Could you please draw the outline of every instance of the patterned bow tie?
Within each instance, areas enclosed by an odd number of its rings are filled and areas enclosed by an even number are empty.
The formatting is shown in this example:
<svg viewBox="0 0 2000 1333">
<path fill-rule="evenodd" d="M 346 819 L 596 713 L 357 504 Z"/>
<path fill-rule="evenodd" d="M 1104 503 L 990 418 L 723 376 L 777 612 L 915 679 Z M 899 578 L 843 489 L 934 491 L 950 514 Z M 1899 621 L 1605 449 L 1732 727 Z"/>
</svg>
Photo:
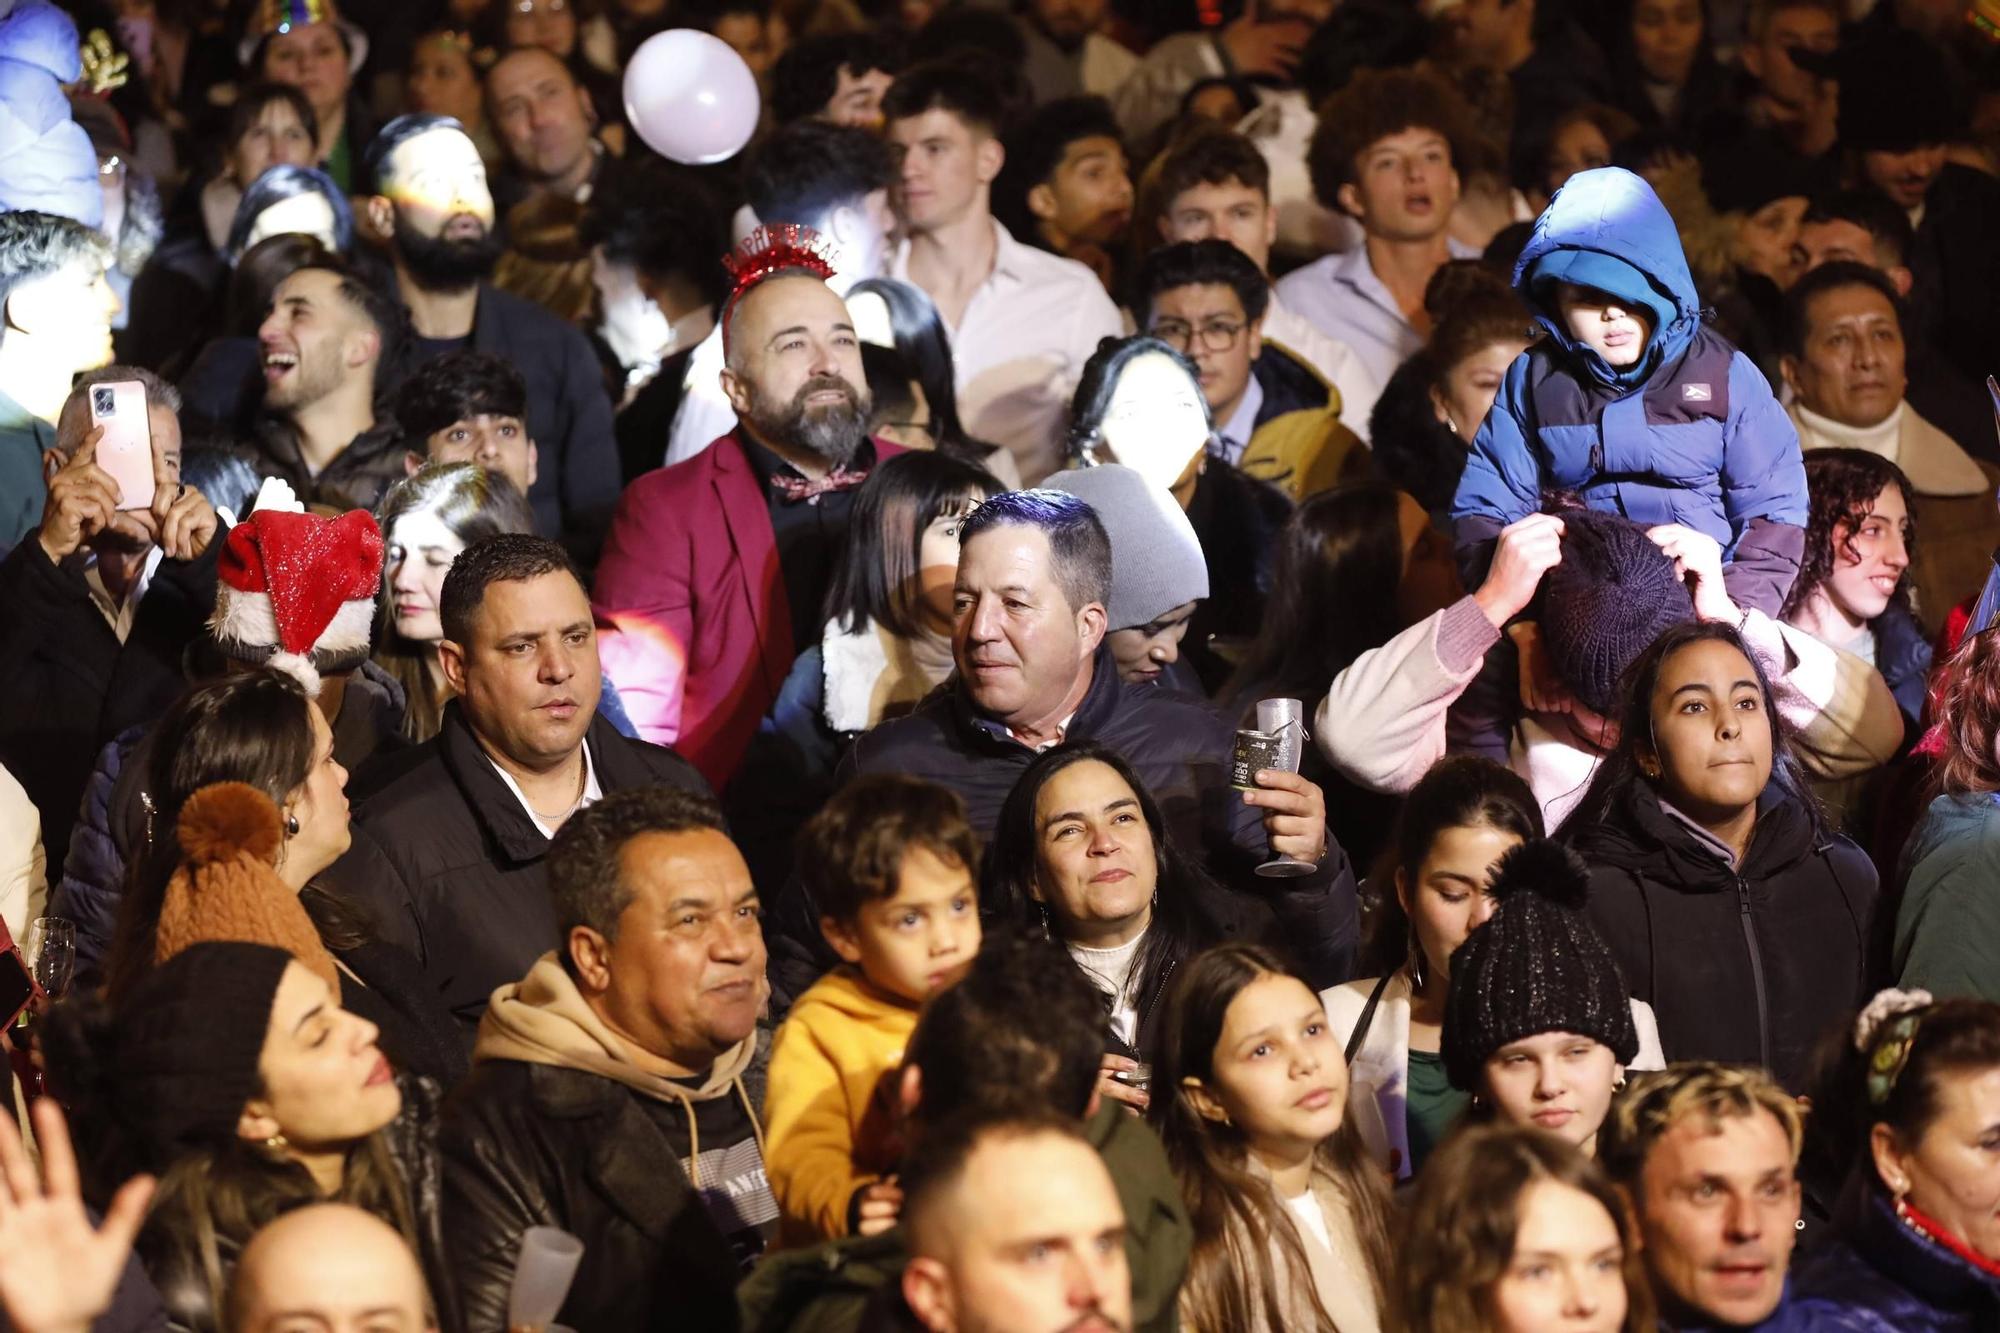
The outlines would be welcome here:
<svg viewBox="0 0 2000 1333">
<path fill-rule="evenodd" d="M 820 478 L 813 479 L 775 474 L 770 480 L 772 487 L 789 503 L 807 502 L 815 503 L 822 494 L 854 489 L 867 479 L 868 472 L 852 470 L 841 464 Z"/>
</svg>

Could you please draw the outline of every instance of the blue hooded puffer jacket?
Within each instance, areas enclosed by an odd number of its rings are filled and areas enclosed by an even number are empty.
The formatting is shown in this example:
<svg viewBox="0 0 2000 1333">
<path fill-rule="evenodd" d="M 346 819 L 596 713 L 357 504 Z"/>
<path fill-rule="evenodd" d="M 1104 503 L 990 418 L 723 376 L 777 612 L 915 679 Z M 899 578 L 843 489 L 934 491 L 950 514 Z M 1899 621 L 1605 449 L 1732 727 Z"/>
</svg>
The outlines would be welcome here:
<svg viewBox="0 0 2000 1333">
<path fill-rule="evenodd" d="M 1514 277 L 1547 335 L 1515 360 L 1473 445 L 1451 509 L 1468 586 L 1483 575 L 1493 540 L 1504 526 L 1539 510 L 1544 490 L 1577 491 L 1590 507 L 1622 514 L 1646 526 L 1676 523 L 1704 532 L 1725 548 L 1728 587 L 1738 603 L 1776 615 L 1798 571 L 1808 510 L 1807 486 L 1796 432 L 1759 370 L 1728 341 L 1702 325 L 1700 305 L 1673 220 L 1644 179 L 1617 167 L 1573 175 L 1538 219 Z M 1637 366 L 1621 373 L 1569 335 L 1554 310 L 1552 287 L 1559 280 L 1605 290 L 1648 312 L 1654 324 L 1646 353 Z"/>
</svg>

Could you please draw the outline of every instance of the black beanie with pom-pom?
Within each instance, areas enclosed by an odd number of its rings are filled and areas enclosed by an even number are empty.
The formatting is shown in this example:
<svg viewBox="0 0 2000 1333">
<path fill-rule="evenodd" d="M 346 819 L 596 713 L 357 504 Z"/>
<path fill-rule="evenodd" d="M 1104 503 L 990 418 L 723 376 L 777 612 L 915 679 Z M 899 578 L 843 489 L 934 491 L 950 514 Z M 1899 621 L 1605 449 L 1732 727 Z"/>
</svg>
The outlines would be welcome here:
<svg viewBox="0 0 2000 1333">
<path fill-rule="evenodd" d="M 1588 896 L 1589 872 L 1580 858 L 1564 844 L 1537 838 L 1512 849 L 1498 862 L 1488 891 L 1498 902 L 1491 918 L 1473 931 L 1452 957 L 1440 1051 L 1452 1086 L 1469 1091 L 1478 1090 L 1485 1062 L 1504 1045 L 1546 1032 L 1567 1032 L 1589 1037 L 1611 1049 L 1619 1063 L 1629 1065 L 1640 1049 L 1629 992 L 1614 957 L 1581 910 Z"/>
</svg>

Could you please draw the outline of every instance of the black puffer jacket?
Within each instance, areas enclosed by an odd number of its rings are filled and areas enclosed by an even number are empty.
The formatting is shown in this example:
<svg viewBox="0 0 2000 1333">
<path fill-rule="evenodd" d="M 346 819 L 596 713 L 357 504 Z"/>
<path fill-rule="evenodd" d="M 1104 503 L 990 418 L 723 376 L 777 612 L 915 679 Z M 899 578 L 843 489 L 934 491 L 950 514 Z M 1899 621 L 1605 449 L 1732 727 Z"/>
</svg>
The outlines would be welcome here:
<svg viewBox="0 0 2000 1333">
<path fill-rule="evenodd" d="M 1653 1006 L 1667 1060 L 1714 1060 L 1763 1065 L 1793 1091 L 1802 1089 L 1812 1051 L 1827 1030 L 1867 998 L 1866 944 L 1879 888 L 1874 868 L 1858 847 L 1844 837 L 1816 834 L 1803 805 L 1772 784 L 1760 799 L 1757 825 L 1739 873 L 1662 806 L 1650 786 L 1637 782 L 1599 823 L 1562 832 L 1592 868 L 1589 915 L 1613 950 L 1634 997 Z"/>
<path fill-rule="evenodd" d="M 536 959 L 559 943 L 544 861 L 549 844 L 479 745 L 457 699 L 447 704 L 438 736 L 413 749 L 379 757 L 349 784 L 357 800 L 355 846 L 328 872 L 368 909 L 385 940 L 413 952 L 470 1039 L 494 989 L 524 976 Z M 599 713 L 585 733 L 598 783 L 605 794 L 659 784 L 707 793 L 707 782 L 673 750 L 626 738 Z M 379 855 L 382 864 L 375 873 L 344 874 L 354 858 Z"/>
<path fill-rule="evenodd" d="M 1280 924 L 1314 987 L 1335 985 L 1351 976 L 1359 931 L 1355 882 L 1347 855 L 1334 840 L 1315 873 L 1294 880 L 1256 877 L 1253 868 L 1271 856 L 1261 814 L 1228 781 L 1234 727 L 1204 700 L 1153 686 L 1123 683 L 1107 646 L 1098 651 L 1090 687 L 1067 727 L 1067 739 L 1090 739 L 1117 751 L 1146 783 L 1175 839 L 1253 911 Z M 1036 753 L 1009 736 L 1003 726 L 977 714 L 955 682 L 947 682 L 905 717 L 884 723 L 858 738 L 835 774 L 837 786 L 858 773 L 898 772 L 939 782 L 964 798 L 972 828 L 983 841 L 991 837 L 1003 802 Z M 794 880 L 767 925 L 774 1004 L 782 1007 L 837 961 L 819 934 L 817 909 Z"/>
</svg>

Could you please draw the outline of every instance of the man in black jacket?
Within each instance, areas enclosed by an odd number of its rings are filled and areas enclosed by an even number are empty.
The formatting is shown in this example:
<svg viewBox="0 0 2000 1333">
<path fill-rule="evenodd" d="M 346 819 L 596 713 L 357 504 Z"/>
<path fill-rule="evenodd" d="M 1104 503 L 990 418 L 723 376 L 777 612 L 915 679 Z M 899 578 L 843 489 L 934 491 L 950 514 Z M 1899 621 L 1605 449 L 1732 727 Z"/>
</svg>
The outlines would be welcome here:
<svg viewBox="0 0 2000 1333">
<path fill-rule="evenodd" d="M 534 1225 L 558 1226 L 583 1240 L 583 1258 L 558 1321 L 597 1333 L 667 1329 L 733 1333 L 737 1274 L 760 1254 L 778 1216 L 765 1176 L 757 1122 L 769 1046 L 757 1020 L 766 992 L 756 889 L 712 799 L 658 787 L 619 793 L 571 819 L 549 853 L 549 883 L 561 941 L 518 982 L 495 993 L 474 1053 L 475 1071 L 453 1100 L 440 1130 L 452 1265 L 468 1328 L 506 1327 L 508 1294 L 523 1231 Z"/>
<path fill-rule="evenodd" d="M 1320 788 L 1294 774 L 1263 772 L 1254 791 L 1231 786 L 1233 727 L 1203 700 L 1153 686 L 1122 683 L 1104 641 L 1111 565 L 1109 540 L 1093 510 L 1074 495 L 1041 490 L 1007 493 L 986 502 L 964 524 L 956 585 L 955 684 L 932 694 L 910 716 L 883 723 L 857 740 L 837 775 L 897 771 L 939 782 L 961 794 L 974 830 L 990 838 L 1006 794 L 1037 753 L 1069 739 L 1091 738 L 1120 752 L 1146 783 L 1180 845 L 1197 854 L 1219 881 L 1267 904 L 1287 925 L 1308 979 L 1320 988 L 1350 976 L 1358 932 L 1354 878 L 1343 850 L 1328 837 Z M 773 921 L 773 987 L 782 1001 L 796 995 L 833 961 L 817 930 L 818 911 L 793 884 Z M 1311 873 L 1290 881 L 1259 878 L 1253 868 L 1281 853 L 1315 864 Z"/>
<path fill-rule="evenodd" d="M 673 751 L 622 736 L 596 712 L 601 686 L 593 622 L 580 577 L 561 545 L 525 534 L 500 534 L 475 543 L 457 557 L 442 587 L 440 660 L 456 698 L 446 707 L 439 735 L 412 750 L 381 757 L 356 777 L 357 824 L 381 849 L 396 875 L 374 877 L 373 906 L 385 936 L 415 953 L 471 1035 L 495 988 L 519 979 L 538 957 L 559 943 L 544 867 L 550 840 L 571 816 L 608 794 L 636 787 L 666 785 L 706 794 L 706 782 Z"/>
<path fill-rule="evenodd" d="M 130 721 L 157 715 L 182 689 L 181 659 L 185 647 L 199 636 L 215 599 L 218 516 L 198 490 L 180 484 L 179 396 L 173 388 L 140 368 L 113 366 L 87 373 L 62 409 L 48 462 L 53 469 L 40 523 L 0 564 L 0 766 L 17 776 L 41 814 L 44 851 L 51 871 L 59 871 L 98 746 L 110 732 Z M 147 508 L 121 510 L 118 483 L 96 462 L 88 399 L 92 385 L 134 379 L 146 387 L 155 489 Z"/>
<path fill-rule="evenodd" d="M 437 115 L 405 115 L 387 124 L 372 143 L 367 162 L 375 195 L 365 203 L 371 225 L 387 237 L 401 298 L 409 306 L 413 335 L 401 372 L 451 351 L 468 349 L 494 354 L 513 365 L 526 380 L 529 436 L 537 443 L 541 464 L 528 494 L 541 533 L 559 538 L 584 565 L 591 564 L 618 496 L 620 480 L 611 406 L 597 359 L 584 335 L 541 307 L 499 290 L 486 281 L 500 253 L 493 201 L 478 152 L 457 121 Z"/>
</svg>

